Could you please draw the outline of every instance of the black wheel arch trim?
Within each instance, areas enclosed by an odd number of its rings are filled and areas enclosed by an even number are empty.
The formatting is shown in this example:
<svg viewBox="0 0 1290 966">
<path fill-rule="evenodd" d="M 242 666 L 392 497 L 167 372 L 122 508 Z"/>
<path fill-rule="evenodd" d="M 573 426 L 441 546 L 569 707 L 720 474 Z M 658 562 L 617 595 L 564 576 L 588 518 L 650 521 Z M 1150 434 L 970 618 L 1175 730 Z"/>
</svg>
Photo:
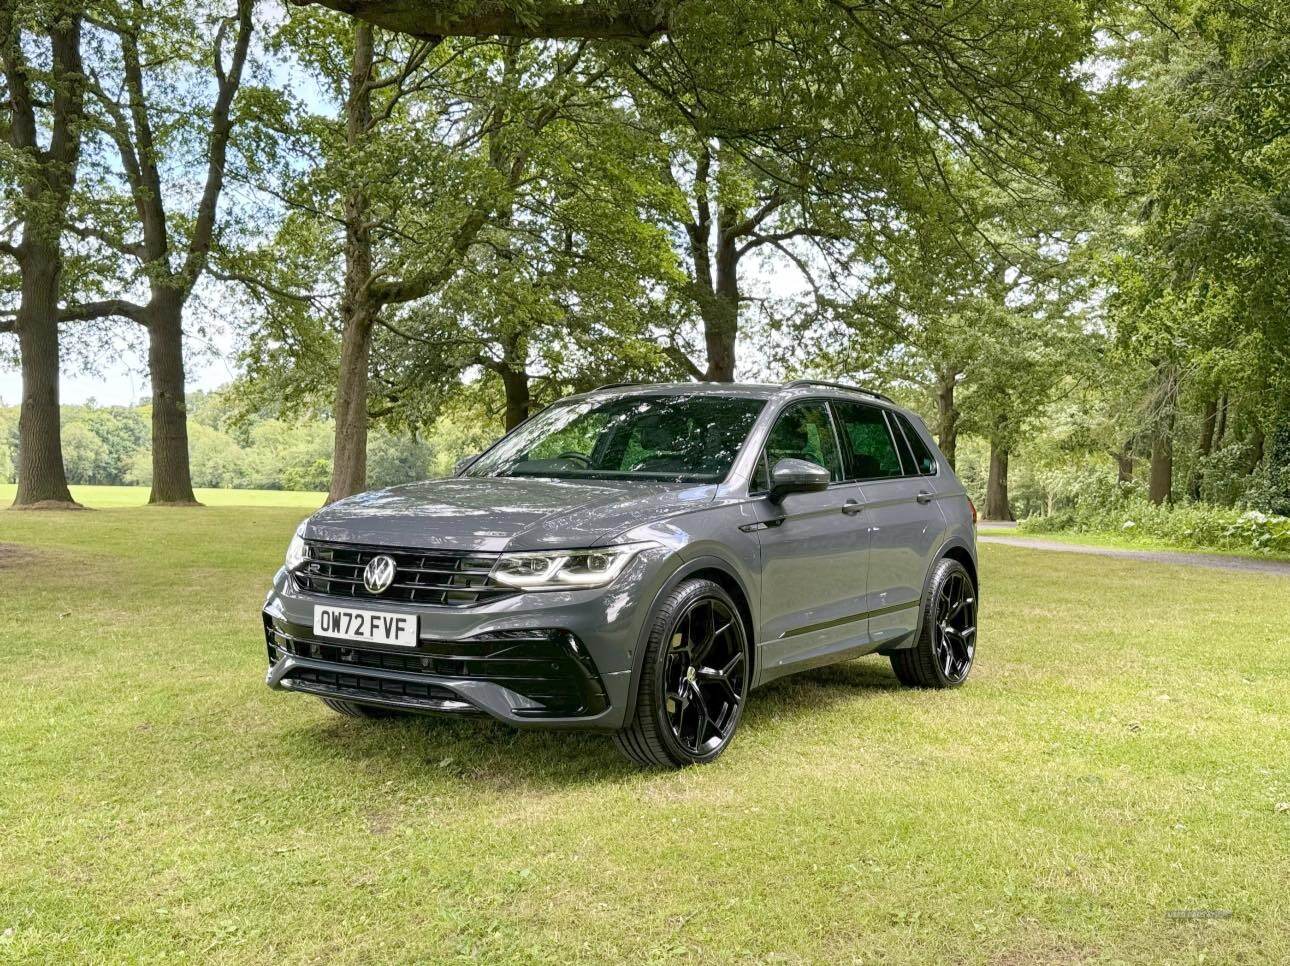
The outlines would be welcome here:
<svg viewBox="0 0 1290 966">
<path fill-rule="evenodd" d="M 934 555 L 925 575 L 922 592 L 918 602 L 919 608 L 918 623 L 913 634 L 900 647 L 912 647 L 922 633 L 925 610 L 924 604 L 930 590 L 931 582 L 937 566 L 941 561 L 952 556 L 951 550 L 960 550 L 973 562 L 968 571 L 979 603 L 980 592 L 975 548 L 959 537 L 951 537 L 940 546 Z"/>
<path fill-rule="evenodd" d="M 643 622 L 632 657 L 632 670 L 626 706 L 628 716 L 635 709 L 643 671 L 643 666 L 647 642 L 653 627 L 652 616 L 664 600 L 683 582 L 697 573 L 714 570 L 720 571 L 737 585 L 752 618 L 753 627 L 748 628 L 750 660 L 752 665 L 750 669 L 749 690 L 756 686 L 756 676 L 759 669 L 756 652 L 757 644 L 755 631 L 756 621 L 756 602 L 746 583 L 728 561 L 717 555 L 704 555 L 686 560 L 670 573 L 649 603 L 649 617 Z M 624 727 L 631 722 L 625 718 Z"/>
</svg>

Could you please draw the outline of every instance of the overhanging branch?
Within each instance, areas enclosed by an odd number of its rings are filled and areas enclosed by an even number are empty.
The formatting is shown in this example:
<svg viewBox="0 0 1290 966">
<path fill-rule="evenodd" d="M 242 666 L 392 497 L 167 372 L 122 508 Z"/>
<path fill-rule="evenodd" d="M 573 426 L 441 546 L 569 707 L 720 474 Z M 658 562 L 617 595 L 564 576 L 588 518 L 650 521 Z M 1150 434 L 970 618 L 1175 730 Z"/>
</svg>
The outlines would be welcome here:
<svg viewBox="0 0 1290 966">
<path fill-rule="evenodd" d="M 299 7 L 314 4 L 344 13 L 382 28 L 423 38 L 507 36 L 536 39 L 593 39 L 646 41 L 668 30 L 669 10 L 679 1 L 637 0 L 600 1 L 588 0 L 575 4 L 554 2 L 547 0 L 534 4 L 532 10 L 519 14 L 506 3 L 490 0 L 474 4 L 474 11 L 462 12 L 461 4 L 446 0 L 290 0 Z"/>
<path fill-rule="evenodd" d="M 143 306 L 121 299 L 109 299 L 71 305 L 59 310 L 59 322 L 88 321 L 112 317 L 122 317 L 146 325 L 146 312 Z"/>
</svg>

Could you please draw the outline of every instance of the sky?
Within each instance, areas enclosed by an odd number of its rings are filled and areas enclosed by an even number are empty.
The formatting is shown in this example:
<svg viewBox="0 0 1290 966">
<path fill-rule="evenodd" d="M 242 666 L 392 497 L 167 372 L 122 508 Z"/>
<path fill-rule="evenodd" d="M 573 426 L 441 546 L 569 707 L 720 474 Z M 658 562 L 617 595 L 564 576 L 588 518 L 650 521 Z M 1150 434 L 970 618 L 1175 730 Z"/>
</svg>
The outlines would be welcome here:
<svg viewBox="0 0 1290 966">
<path fill-rule="evenodd" d="M 65 404 L 83 404 L 91 400 L 101 405 L 130 405 L 149 398 L 150 392 L 147 375 L 138 359 L 129 364 L 124 359 L 104 367 L 101 376 L 65 372 L 61 381 L 61 402 Z M 228 360 L 215 359 L 189 366 L 188 390 L 210 390 L 229 382 L 234 376 Z M 21 377 L 18 369 L 0 368 L 0 405 L 8 406 L 20 404 L 21 399 Z"/>
<path fill-rule="evenodd" d="M 60 399 L 63 404 L 78 405 L 92 400 L 100 405 L 132 405 L 150 398 L 150 389 L 143 350 L 122 347 L 112 359 L 99 362 L 95 375 L 65 368 L 60 383 Z M 231 381 L 236 374 L 234 367 L 234 353 L 231 337 L 226 334 L 218 334 L 212 343 L 202 344 L 186 339 L 187 390 L 191 391 L 215 389 Z M 21 401 L 21 373 L 16 367 L 7 365 L 0 355 L 0 406 L 18 405 Z"/>
</svg>

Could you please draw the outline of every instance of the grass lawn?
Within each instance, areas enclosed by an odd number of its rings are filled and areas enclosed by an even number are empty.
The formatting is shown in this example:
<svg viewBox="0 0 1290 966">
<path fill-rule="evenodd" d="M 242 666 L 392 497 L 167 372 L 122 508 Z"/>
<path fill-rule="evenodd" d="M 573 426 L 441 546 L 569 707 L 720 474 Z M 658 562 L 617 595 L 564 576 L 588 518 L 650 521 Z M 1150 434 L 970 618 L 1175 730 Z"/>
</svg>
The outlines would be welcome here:
<svg viewBox="0 0 1290 966">
<path fill-rule="evenodd" d="M 198 501 L 207 506 L 301 507 L 310 510 L 318 508 L 322 503 L 326 493 L 288 491 L 197 488 L 194 493 Z M 146 506 L 151 488 L 144 486 L 72 485 L 70 489 L 74 500 L 90 508 L 110 508 Z M 0 507 L 8 507 L 13 501 L 16 491 L 16 484 L 0 484 Z"/>
<path fill-rule="evenodd" d="M 1273 551 L 1265 552 L 1245 551 L 1205 547 L 1190 546 L 1161 539 L 1141 536 L 1129 536 L 1115 533 L 1029 532 L 1015 527 L 1009 528 L 994 526 L 985 523 L 979 527 L 979 534 L 1067 543 L 1083 546 L 1105 547 L 1132 550 L 1163 551 L 1213 555 L 1260 560 L 1290 560 L 1290 553 Z"/>
<path fill-rule="evenodd" d="M 781 681 L 754 695 L 738 740 L 717 764 L 680 773 L 642 773 L 619 759 L 606 738 L 509 731 L 494 725 L 432 719 L 372 723 L 339 718 L 313 699 L 267 691 L 257 609 L 302 508 L 111 509 L 90 513 L 0 513 L 0 763 L 0 961 L 139 961 L 163 957 L 235 962 L 514 961 L 987 962 L 1007 964 L 1096 960 L 1287 962 L 1290 954 L 1290 716 L 1290 580 L 983 546 L 982 650 L 970 684 L 948 694 L 900 690 L 885 660 L 871 658 Z"/>
</svg>

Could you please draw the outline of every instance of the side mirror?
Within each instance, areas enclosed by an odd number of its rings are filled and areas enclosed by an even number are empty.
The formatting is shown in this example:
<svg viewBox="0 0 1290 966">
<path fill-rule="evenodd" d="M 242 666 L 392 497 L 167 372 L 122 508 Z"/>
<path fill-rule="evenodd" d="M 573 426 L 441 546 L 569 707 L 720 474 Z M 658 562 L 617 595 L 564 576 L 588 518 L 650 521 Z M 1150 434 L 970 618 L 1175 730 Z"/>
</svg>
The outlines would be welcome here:
<svg viewBox="0 0 1290 966">
<path fill-rule="evenodd" d="M 453 469 L 453 476 L 458 476 L 470 466 L 481 454 L 475 453 L 462 458 L 455 463 Z"/>
<path fill-rule="evenodd" d="M 771 502 L 778 504 L 790 493 L 825 491 L 831 483 L 830 471 L 815 463 L 806 460 L 787 458 L 776 462 L 771 471 L 771 484 L 768 496 Z"/>
</svg>

